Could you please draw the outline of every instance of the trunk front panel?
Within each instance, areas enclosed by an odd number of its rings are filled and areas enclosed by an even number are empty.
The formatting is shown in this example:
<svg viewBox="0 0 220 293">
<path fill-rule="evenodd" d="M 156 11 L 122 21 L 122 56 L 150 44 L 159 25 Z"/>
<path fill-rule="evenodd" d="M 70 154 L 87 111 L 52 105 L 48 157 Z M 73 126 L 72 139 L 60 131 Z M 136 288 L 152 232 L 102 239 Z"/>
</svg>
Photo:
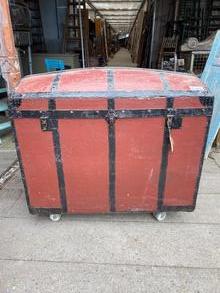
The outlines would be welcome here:
<svg viewBox="0 0 220 293">
<path fill-rule="evenodd" d="M 158 189 L 160 170 L 163 140 L 164 122 L 163 118 L 144 118 L 139 119 L 130 119 L 120 120 L 116 122 L 116 211 L 152 211 L 157 209 Z"/>
<path fill-rule="evenodd" d="M 52 132 L 43 132 L 41 128 L 39 119 L 15 119 L 14 121 L 22 162 L 27 188 L 29 195 L 30 205 L 37 208 L 61 208 L 59 188 L 56 166 L 56 160 L 54 150 L 53 136 Z"/>
<path fill-rule="evenodd" d="M 65 119 L 59 121 L 59 128 L 62 159 L 64 172 L 67 203 L 67 211 L 73 213 L 84 213 L 109 212 L 109 198 L 108 194 L 109 178 L 108 171 L 109 167 L 108 152 L 108 126 L 105 120 L 92 120 L 88 119 L 72 120 L 63 120 Z"/>
</svg>

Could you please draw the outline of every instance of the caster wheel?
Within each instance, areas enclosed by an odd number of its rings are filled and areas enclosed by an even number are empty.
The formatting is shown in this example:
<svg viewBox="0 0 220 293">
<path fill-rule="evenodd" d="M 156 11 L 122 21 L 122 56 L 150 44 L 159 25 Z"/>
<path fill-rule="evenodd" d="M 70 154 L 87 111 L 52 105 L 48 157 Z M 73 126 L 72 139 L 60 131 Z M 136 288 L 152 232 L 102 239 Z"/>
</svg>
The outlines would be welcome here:
<svg viewBox="0 0 220 293">
<path fill-rule="evenodd" d="M 166 217 L 166 212 L 156 212 L 152 214 L 154 215 L 153 216 L 160 222 L 164 221 Z"/>
<path fill-rule="evenodd" d="M 54 222 L 58 222 L 61 218 L 61 214 L 50 214 L 49 217 L 50 220 Z"/>
</svg>

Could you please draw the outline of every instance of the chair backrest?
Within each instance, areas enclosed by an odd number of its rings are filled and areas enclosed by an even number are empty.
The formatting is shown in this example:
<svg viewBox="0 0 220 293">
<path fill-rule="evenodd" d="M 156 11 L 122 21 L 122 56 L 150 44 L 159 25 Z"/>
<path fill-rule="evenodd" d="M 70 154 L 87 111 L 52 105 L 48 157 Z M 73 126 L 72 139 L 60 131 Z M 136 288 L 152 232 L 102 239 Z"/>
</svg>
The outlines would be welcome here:
<svg viewBox="0 0 220 293">
<path fill-rule="evenodd" d="M 50 59 L 46 58 L 45 60 L 45 64 L 47 72 L 52 71 L 60 70 L 64 70 L 65 66 L 64 65 L 64 61 L 62 60 L 54 59 Z"/>
</svg>

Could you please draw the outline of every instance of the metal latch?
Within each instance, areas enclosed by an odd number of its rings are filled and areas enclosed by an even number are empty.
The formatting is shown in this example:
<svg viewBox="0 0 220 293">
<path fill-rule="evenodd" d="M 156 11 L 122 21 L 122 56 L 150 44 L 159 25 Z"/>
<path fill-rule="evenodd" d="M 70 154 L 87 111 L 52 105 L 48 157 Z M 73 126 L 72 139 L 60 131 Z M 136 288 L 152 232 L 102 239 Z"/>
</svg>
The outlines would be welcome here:
<svg viewBox="0 0 220 293">
<path fill-rule="evenodd" d="M 40 120 L 41 128 L 43 131 L 47 131 L 48 129 L 48 117 L 41 117 Z"/>
<path fill-rule="evenodd" d="M 42 129 L 44 131 L 51 131 L 55 129 L 57 129 L 57 121 L 46 116 L 44 116 L 40 117 L 41 130 Z"/>
<path fill-rule="evenodd" d="M 171 130 L 173 129 L 177 129 L 181 128 L 182 124 L 182 117 L 178 116 L 168 115 L 167 118 L 167 126 L 169 137 L 169 139 L 171 150 L 172 153 L 174 150 L 174 141 L 173 139 Z"/>
<path fill-rule="evenodd" d="M 181 128 L 182 124 L 182 117 L 178 116 L 179 115 L 171 116 L 168 115 L 167 117 L 169 118 L 170 117 L 172 118 L 170 122 L 171 122 L 170 127 L 171 125 L 171 129 L 177 129 Z"/>
</svg>

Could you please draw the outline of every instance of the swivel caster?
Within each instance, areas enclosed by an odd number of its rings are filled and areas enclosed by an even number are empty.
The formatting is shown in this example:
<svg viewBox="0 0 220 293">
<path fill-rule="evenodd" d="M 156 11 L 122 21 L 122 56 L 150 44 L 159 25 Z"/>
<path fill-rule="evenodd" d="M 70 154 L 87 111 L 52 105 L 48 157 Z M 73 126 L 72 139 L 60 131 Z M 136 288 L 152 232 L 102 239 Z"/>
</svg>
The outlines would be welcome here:
<svg viewBox="0 0 220 293">
<path fill-rule="evenodd" d="M 49 217 L 50 220 L 54 222 L 56 222 L 60 221 L 61 217 L 61 214 L 50 214 Z"/>
<path fill-rule="evenodd" d="M 161 222 L 165 220 L 167 214 L 165 213 L 167 212 L 154 212 L 153 215 L 157 220 L 157 221 Z"/>
</svg>

